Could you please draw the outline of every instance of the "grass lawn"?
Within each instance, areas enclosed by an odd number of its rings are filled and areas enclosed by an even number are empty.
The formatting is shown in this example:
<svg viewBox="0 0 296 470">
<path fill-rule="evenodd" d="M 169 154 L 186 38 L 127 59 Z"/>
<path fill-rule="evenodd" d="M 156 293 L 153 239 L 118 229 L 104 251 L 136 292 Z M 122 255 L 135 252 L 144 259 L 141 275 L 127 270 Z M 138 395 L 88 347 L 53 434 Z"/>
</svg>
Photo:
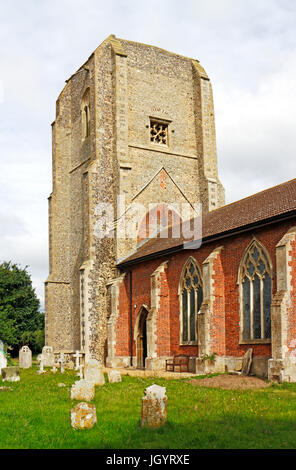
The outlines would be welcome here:
<svg viewBox="0 0 296 470">
<path fill-rule="evenodd" d="M 0 382 L 0 386 L 11 386 L 13 392 L 0 391 L 0 448 L 51 449 L 142 449 L 225 449 L 234 448 L 245 449 L 296 448 L 296 384 L 273 385 L 268 388 L 256 390 L 225 390 L 196 386 L 186 383 L 185 379 L 171 380 L 156 378 L 145 379 L 123 376 L 123 383 L 109 384 L 96 388 L 96 394 L 93 403 L 96 407 L 98 422 L 94 429 L 81 431 L 72 429 L 70 425 L 70 409 L 78 402 L 70 400 L 70 387 L 78 379 L 73 371 L 67 371 L 63 374 L 48 372 L 40 377 L 35 366 L 28 370 L 20 370 L 21 381 L 16 383 Z M 156 430 L 140 428 L 141 399 L 145 388 L 154 383 L 166 386 L 168 400 L 167 407 L 167 422 L 165 426 Z M 60 382 L 64 383 L 67 387 L 58 388 Z"/>
</svg>

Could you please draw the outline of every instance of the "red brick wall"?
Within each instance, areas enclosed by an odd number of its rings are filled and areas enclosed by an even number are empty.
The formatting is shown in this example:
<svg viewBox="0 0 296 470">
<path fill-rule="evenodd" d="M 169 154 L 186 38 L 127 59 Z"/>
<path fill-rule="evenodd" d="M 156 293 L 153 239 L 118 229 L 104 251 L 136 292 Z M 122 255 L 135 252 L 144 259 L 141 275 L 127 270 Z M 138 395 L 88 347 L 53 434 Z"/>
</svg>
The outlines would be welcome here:
<svg viewBox="0 0 296 470">
<path fill-rule="evenodd" d="M 225 298 L 224 293 L 225 289 L 224 282 L 224 272 L 221 259 L 221 254 L 217 254 L 217 255 L 214 261 L 213 268 L 214 294 L 213 311 L 210 328 L 211 346 L 211 352 L 219 356 L 225 356 Z"/>
<path fill-rule="evenodd" d="M 202 263 L 214 249 L 220 246 L 224 247 L 221 253 L 221 263 L 215 267 L 214 282 L 218 284 L 219 277 L 224 273 L 225 291 L 225 338 L 226 348 L 225 355 L 230 356 L 243 356 L 249 347 L 253 348 L 254 355 L 263 356 L 271 356 L 271 345 L 239 345 L 239 292 L 237 283 L 239 266 L 245 250 L 255 236 L 266 248 L 271 258 L 273 266 L 273 293 L 276 289 L 275 250 L 276 245 L 284 235 L 295 223 L 295 220 L 270 225 L 263 228 L 254 230 L 204 245 L 198 250 L 186 250 L 170 256 L 148 261 L 132 266 L 133 276 L 133 295 L 132 304 L 137 306 L 133 310 L 133 326 L 135 322 L 135 318 L 144 303 L 150 309 L 150 276 L 161 263 L 169 259 L 167 271 L 167 281 L 163 276 L 162 283 L 167 282 L 169 295 L 163 295 L 162 305 L 165 322 L 161 321 L 161 316 L 157 319 L 158 333 L 158 352 L 164 355 L 166 350 L 173 355 L 182 353 L 197 356 L 198 352 L 198 346 L 180 346 L 179 341 L 180 332 L 179 325 L 179 306 L 178 287 L 181 273 L 184 265 L 189 256 L 193 256 L 197 261 L 202 272 Z M 130 334 L 129 327 L 129 276 L 126 277 L 124 284 L 121 288 L 117 334 L 120 339 L 116 346 L 118 355 L 129 355 Z M 216 299 L 215 307 L 218 312 L 221 307 L 222 297 L 220 292 Z M 166 334 L 163 328 L 167 328 L 167 314 L 170 319 L 170 335 Z M 222 343 L 216 347 L 223 348 Z M 295 299 L 295 285 L 294 287 L 294 301 Z"/>
<path fill-rule="evenodd" d="M 289 252 L 289 260 L 288 264 L 290 272 L 292 275 L 290 296 L 288 310 L 289 308 L 288 315 L 288 323 L 289 321 L 287 344 L 289 348 L 289 355 L 296 357 L 296 240 L 291 241 L 291 242 L 291 249 Z"/>
</svg>

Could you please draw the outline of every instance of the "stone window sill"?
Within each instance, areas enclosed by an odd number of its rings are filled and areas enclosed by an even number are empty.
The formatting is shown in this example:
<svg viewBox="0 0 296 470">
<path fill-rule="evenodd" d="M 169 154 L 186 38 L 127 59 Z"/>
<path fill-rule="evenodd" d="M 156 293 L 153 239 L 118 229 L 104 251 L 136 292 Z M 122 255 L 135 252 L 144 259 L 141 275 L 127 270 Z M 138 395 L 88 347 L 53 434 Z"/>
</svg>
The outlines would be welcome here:
<svg viewBox="0 0 296 470">
<path fill-rule="evenodd" d="M 271 339 L 253 339 L 251 340 L 242 340 L 238 343 L 241 345 L 262 344 L 271 344 Z"/>
</svg>

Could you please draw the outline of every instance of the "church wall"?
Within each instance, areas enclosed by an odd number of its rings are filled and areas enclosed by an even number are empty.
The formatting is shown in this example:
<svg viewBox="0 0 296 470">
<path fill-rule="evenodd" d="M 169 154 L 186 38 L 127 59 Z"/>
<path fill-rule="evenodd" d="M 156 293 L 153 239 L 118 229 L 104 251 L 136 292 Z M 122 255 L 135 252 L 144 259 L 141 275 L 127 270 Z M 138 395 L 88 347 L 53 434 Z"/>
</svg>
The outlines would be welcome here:
<svg viewBox="0 0 296 470">
<path fill-rule="evenodd" d="M 164 298 L 163 307 L 164 324 L 161 323 L 161 310 L 157 322 L 157 326 L 161 340 L 161 346 L 158 350 L 163 358 L 166 350 L 168 357 L 173 355 L 184 354 L 197 357 L 199 353 L 198 346 L 181 346 L 179 339 L 180 335 L 178 287 L 181 273 L 184 265 L 191 255 L 195 258 L 201 270 L 204 262 L 216 248 L 222 247 L 219 256 L 215 262 L 212 281 L 215 295 L 213 306 L 214 317 L 211 326 L 211 336 L 214 340 L 210 346 L 216 350 L 210 351 L 220 355 L 225 351 L 226 363 L 231 369 L 237 360 L 242 357 L 249 348 L 253 348 L 254 362 L 254 369 L 266 374 L 267 360 L 271 355 L 271 344 L 240 344 L 240 317 L 238 275 L 239 268 L 244 252 L 254 237 L 266 248 L 271 259 L 273 272 L 273 295 L 277 290 L 276 271 L 276 245 L 291 226 L 295 225 L 295 221 L 287 221 L 261 228 L 206 244 L 197 250 L 186 250 L 170 256 L 144 262 L 132 266 L 133 286 L 133 325 L 135 325 L 137 315 L 143 305 L 151 307 L 151 294 L 150 277 L 153 273 L 164 261 L 168 261 L 165 275 L 159 276 L 160 282 L 163 278 L 163 290 L 167 282 L 169 303 Z M 123 356 L 129 356 L 130 352 L 129 343 L 130 339 L 129 332 L 129 275 L 127 275 L 119 303 L 119 322 L 117 328 L 117 334 L 120 338 L 122 328 L 127 342 L 120 341 L 117 346 L 117 354 Z M 170 320 L 170 335 L 165 335 L 166 321 L 167 309 L 169 310 Z M 136 355 L 135 343 L 132 355 Z M 295 294 L 295 282 L 292 287 Z M 225 330 L 221 327 L 225 323 Z M 222 317 L 225 310 L 225 319 Z M 294 325 L 294 319 L 291 324 Z"/>
</svg>

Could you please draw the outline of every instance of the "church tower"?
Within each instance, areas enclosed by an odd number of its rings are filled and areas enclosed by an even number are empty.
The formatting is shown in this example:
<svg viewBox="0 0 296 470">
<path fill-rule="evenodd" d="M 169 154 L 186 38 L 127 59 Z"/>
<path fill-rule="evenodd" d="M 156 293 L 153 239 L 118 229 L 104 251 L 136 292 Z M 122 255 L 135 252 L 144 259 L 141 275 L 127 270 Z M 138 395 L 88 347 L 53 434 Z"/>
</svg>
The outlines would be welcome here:
<svg viewBox="0 0 296 470">
<path fill-rule="evenodd" d="M 117 276 L 116 263 L 136 249 L 139 238 L 135 230 L 134 237 L 122 238 L 115 235 L 118 230 L 118 197 L 124 198 L 126 208 L 132 204 L 201 203 L 203 211 L 210 211 L 224 205 L 224 190 L 218 178 L 214 113 L 211 83 L 205 71 L 198 61 L 151 46 L 120 39 L 111 35 L 98 47 L 84 64 L 68 80 L 56 103 L 56 118 L 52 126 L 52 150 L 53 186 L 49 201 L 49 276 L 45 283 L 46 297 L 46 344 L 53 347 L 55 351 L 69 351 L 82 350 L 86 355 L 103 361 L 107 347 L 107 320 L 112 300 L 107 295 L 108 283 Z M 102 213 L 97 209 L 105 204 L 113 210 L 113 236 L 100 238 L 97 233 Z"/>
</svg>

